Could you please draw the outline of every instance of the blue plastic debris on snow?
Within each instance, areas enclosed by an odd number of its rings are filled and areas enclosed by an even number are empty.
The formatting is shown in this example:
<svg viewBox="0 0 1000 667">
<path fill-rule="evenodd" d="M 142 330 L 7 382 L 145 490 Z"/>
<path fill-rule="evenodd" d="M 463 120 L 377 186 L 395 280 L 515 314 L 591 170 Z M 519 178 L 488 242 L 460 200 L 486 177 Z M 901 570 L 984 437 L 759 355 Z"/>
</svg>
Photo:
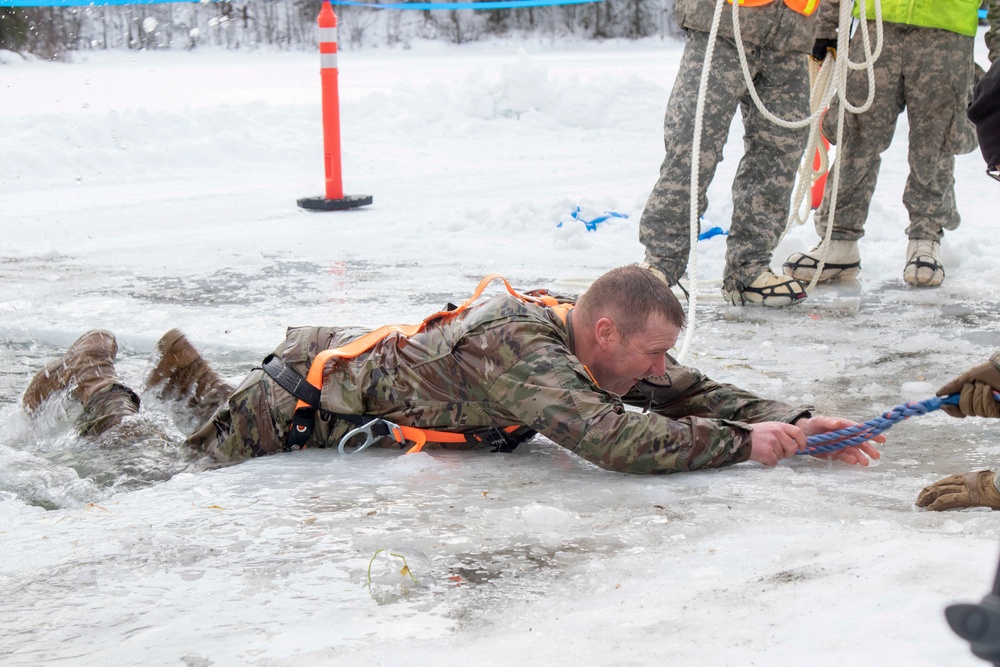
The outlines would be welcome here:
<svg viewBox="0 0 1000 667">
<path fill-rule="evenodd" d="M 587 231 L 596 231 L 598 225 L 612 218 L 620 218 L 627 219 L 629 215 L 612 211 L 607 211 L 589 220 L 585 219 L 581 212 L 581 208 L 578 206 L 570 213 L 571 219 L 579 221 L 583 223 Z M 563 223 L 561 220 L 556 226 L 560 228 L 563 227 Z"/>
<path fill-rule="evenodd" d="M 730 232 L 724 230 L 720 227 L 716 226 L 711 228 L 708 230 L 699 234 L 698 239 L 700 241 L 706 240 L 711 238 L 715 236 L 721 235 L 726 236 Z"/>
</svg>

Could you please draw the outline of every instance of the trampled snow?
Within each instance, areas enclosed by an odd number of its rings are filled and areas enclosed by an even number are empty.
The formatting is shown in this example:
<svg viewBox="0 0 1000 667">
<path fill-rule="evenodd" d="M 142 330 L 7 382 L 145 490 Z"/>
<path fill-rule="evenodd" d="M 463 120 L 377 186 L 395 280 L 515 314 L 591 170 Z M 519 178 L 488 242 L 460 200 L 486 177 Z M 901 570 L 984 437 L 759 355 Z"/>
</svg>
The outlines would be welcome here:
<svg viewBox="0 0 1000 667">
<path fill-rule="evenodd" d="M 708 665 L 982 665 L 946 625 L 942 609 L 954 601 L 976 601 L 990 590 L 999 552 L 997 515 L 984 509 L 931 514 L 913 506 L 920 488 L 944 475 L 996 465 L 998 424 L 931 413 L 893 427 L 881 461 L 863 469 L 802 457 L 770 469 L 754 464 L 660 478 L 605 472 L 540 439 L 510 454 L 305 451 L 208 471 L 179 447 L 185 429 L 150 395 L 133 426 L 146 437 L 73 438 L 74 404 L 58 401 L 32 422 L 19 406 L 20 395 L 33 373 L 82 333 L 98 326 L 118 334 L 120 375 L 140 391 L 156 339 L 171 326 L 183 329 L 227 379 L 237 381 L 279 343 L 287 325 L 412 322 L 469 293 L 483 274 L 500 271 L 517 287 L 577 291 L 608 268 L 642 259 L 637 222 L 663 156 L 661 124 L 682 44 L 646 40 L 638 43 L 506 43 L 346 51 L 339 60 L 345 191 L 373 195 L 374 205 L 346 213 L 306 214 L 294 201 L 323 192 L 318 58 L 313 54 L 276 52 L 159 52 L 82 54 L 72 63 L 23 62 L 7 53 L 0 68 L 0 586 L 0 662 L 12 665 L 361 665 L 655 664 Z M 731 308 L 718 298 L 725 238 L 699 243 L 699 310 L 690 362 L 714 377 L 784 401 L 814 403 L 821 412 L 864 420 L 906 400 L 919 399 L 999 347 L 996 190 L 977 152 L 957 158 L 957 193 L 963 224 L 942 243 L 948 278 L 939 290 L 918 290 L 902 283 L 907 215 L 899 199 L 907 172 L 905 117 L 885 158 L 862 250 L 860 286 L 819 288 L 803 306 L 779 311 Z M 729 227 L 731 179 L 742 150 L 738 119 L 715 181 L 704 226 Z M 816 233 L 808 226 L 792 229 L 775 253 L 775 265 L 813 243 Z"/>
</svg>

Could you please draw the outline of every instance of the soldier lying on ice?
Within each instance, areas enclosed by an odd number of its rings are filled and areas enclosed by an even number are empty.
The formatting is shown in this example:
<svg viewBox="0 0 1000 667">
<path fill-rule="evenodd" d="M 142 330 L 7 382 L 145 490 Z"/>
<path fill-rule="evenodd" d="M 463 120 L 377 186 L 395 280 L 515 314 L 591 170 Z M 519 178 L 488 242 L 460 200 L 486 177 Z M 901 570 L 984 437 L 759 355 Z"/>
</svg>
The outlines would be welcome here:
<svg viewBox="0 0 1000 667">
<path fill-rule="evenodd" d="M 668 355 L 684 323 L 684 312 L 669 287 L 644 268 L 628 265 L 601 276 L 572 307 L 545 296 L 522 296 L 513 291 L 430 317 L 410 336 L 391 330 L 355 356 L 337 353 L 312 364 L 319 353 L 357 341 L 366 331 L 339 327 L 292 328 L 267 365 L 281 367 L 286 379 L 310 373 L 311 385 L 323 384 L 314 411 L 259 368 L 251 372 L 235 390 L 223 383 L 178 331 L 168 332 L 158 344 L 160 359 L 147 384 L 164 397 L 183 400 L 205 422 L 186 442 L 223 465 L 288 449 L 290 431 L 310 446 L 334 446 L 364 418 L 378 417 L 403 426 L 424 429 L 446 434 L 506 449 L 538 433 L 605 469 L 636 473 L 662 473 L 728 465 L 750 460 L 773 466 L 806 446 L 806 436 L 855 424 L 849 420 L 812 414 L 812 408 L 763 399 L 733 386 L 713 382 L 694 369 L 680 366 Z M 114 370 L 115 340 L 109 332 L 91 331 L 32 380 L 22 401 L 30 413 L 50 396 L 68 387 L 85 407 L 79 426 L 82 432 L 98 434 L 139 409 L 139 397 L 118 380 Z M 823 457 L 863 465 L 880 454 L 867 442 Z M 300 423 L 312 411 L 312 424 Z M 625 410 L 627 405 L 646 411 Z"/>
</svg>

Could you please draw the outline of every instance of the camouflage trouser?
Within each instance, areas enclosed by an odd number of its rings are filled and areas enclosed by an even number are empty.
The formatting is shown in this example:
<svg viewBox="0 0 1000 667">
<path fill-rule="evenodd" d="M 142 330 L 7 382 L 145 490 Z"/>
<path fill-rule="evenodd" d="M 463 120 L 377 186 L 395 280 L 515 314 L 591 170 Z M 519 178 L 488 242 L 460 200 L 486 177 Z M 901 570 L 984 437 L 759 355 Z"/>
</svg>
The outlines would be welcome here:
<svg viewBox="0 0 1000 667">
<path fill-rule="evenodd" d="M 721 159 L 737 105 L 741 109 L 744 125 L 744 153 L 732 186 L 733 212 L 727 247 L 724 289 L 730 290 L 747 285 L 769 267 L 773 249 L 786 224 L 792 189 L 808 132 L 807 128 L 791 130 L 775 125 L 758 111 L 747 91 L 734 42 L 720 37 L 716 45 L 705 100 L 700 158 L 698 212 L 700 217 L 707 207 L 706 192 Z M 706 33 L 690 31 L 666 112 L 663 126 L 666 154 L 657 182 L 647 202 L 640 223 L 640 240 L 646 248 L 646 262 L 662 271 L 675 284 L 686 269 L 690 246 L 689 216 L 691 156 L 699 83 L 709 37 Z M 746 44 L 746 53 L 757 91 L 766 108 L 781 118 L 796 120 L 809 115 L 809 84 L 807 55 Z"/>
<path fill-rule="evenodd" d="M 80 435 L 91 436 L 98 435 L 121 422 L 123 418 L 137 413 L 140 405 L 140 399 L 133 391 L 124 385 L 117 382 L 109 382 L 107 385 L 93 392 L 84 404 L 83 409 L 75 424 L 77 431 Z"/>
<path fill-rule="evenodd" d="M 903 202 L 909 214 L 908 239 L 939 240 L 945 229 L 956 229 L 960 221 L 954 194 L 954 155 L 968 152 L 976 148 L 974 129 L 966 117 L 966 110 L 971 100 L 974 79 L 973 38 L 948 31 L 885 23 L 883 51 L 874 66 L 875 94 L 871 108 L 861 115 L 845 114 L 842 143 L 835 158 L 840 161 L 840 176 L 832 239 L 855 240 L 862 237 L 881 162 L 880 156 L 891 144 L 898 116 L 906 109 L 909 126 L 908 176 L 903 195 Z M 855 106 L 866 102 L 869 89 L 865 71 L 852 71 L 848 78 L 847 99 Z M 827 182 L 822 205 L 815 215 L 816 230 L 821 237 L 825 235 L 833 182 L 832 176 Z M 833 104 L 824 119 L 823 132 L 831 141 L 835 140 L 838 104 Z M 860 36 L 851 40 L 851 60 L 860 61 L 864 57 Z"/>
<path fill-rule="evenodd" d="M 222 463 L 235 463 L 249 458 L 270 455 L 283 450 L 297 399 L 279 386 L 261 370 L 254 370 L 246 377 L 229 398 L 209 420 L 188 437 L 186 444 Z M 334 346 L 334 336 L 344 330 L 331 328 L 301 328 L 290 330 L 287 339 L 273 352 L 303 377 L 308 373 L 309 365 L 318 352 Z M 352 427 L 346 422 L 333 420 L 318 412 L 309 446 L 325 447 L 329 442 L 336 442 Z"/>
</svg>

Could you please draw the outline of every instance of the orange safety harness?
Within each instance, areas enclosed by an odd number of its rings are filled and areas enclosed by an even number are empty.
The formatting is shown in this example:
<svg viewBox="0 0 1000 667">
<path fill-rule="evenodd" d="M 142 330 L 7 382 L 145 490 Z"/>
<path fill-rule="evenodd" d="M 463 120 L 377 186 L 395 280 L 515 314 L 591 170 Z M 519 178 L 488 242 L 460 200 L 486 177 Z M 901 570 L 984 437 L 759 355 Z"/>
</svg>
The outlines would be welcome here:
<svg viewBox="0 0 1000 667">
<path fill-rule="evenodd" d="M 784 0 L 784 2 L 790 9 L 806 16 L 812 15 L 819 8 L 820 0 Z M 739 0 L 739 6 L 753 7 L 767 5 L 775 0 Z M 733 0 L 727 0 L 729 4 L 733 4 Z"/>
<path fill-rule="evenodd" d="M 410 337 L 426 329 L 428 325 L 439 320 L 451 319 L 467 309 L 479 298 L 491 282 L 500 279 L 509 293 L 523 302 L 545 306 L 554 310 L 564 323 L 573 304 L 563 303 L 543 290 L 538 290 L 523 294 L 517 293 L 500 274 L 491 274 L 482 279 L 471 297 L 458 306 L 452 306 L 431 315 L 416 325 L 385 325 L 339 347 L 321 351 L 313 360 L 305 379 L 274 355 L 269 355 L 262 364 L 262 369 L 279 385 L 298 399 L 284 449 L 288 451 L 303 448 L 311 435 L 317 412 L 320 408 L 320 399 L 327 361 L 353 359 L 365 353 L 389 335 L 394 334 Z M 408 441 L 414 443 L 407 453 L 419 452 L 427 442 L 472 444 L 485 443 L 493 445 L 499 451 L 509 451 L 535 434 L 525 426 L 510 426 L 503 429 L 492 428 L 465 433 L 433 430 L 395 424 L 382 418 L 364 415 L 343 415 L 326 412 L 358 426 L 341 439 L 339 447 L 342 454 L 346 444 L 361 436 L 366 437 L 356 451 L 365 448 L 381 437 L 390 437 L 401 444 Z"/>
</svg>

